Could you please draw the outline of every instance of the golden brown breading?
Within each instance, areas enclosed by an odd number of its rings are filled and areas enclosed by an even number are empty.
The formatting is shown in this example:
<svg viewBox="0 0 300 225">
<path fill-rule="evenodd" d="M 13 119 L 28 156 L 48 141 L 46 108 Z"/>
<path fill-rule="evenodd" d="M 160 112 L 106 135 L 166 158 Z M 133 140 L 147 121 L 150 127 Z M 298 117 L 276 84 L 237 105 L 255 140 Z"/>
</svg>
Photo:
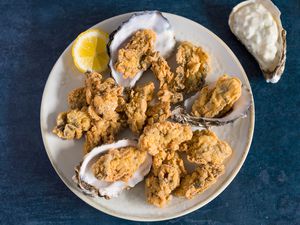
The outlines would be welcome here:
<svg viewBox="0 0 300 225">
<path fill-rule="evenodd" d="M 86 112 L 75 109 L 76 110 L 71 110 L 67 112 L 63 112 L 59 113 L 57 117 L 56 122 L 57 125 L 54 127 L 53 132 L 54 133 L 59 137 L 65 139 L 80 139 L 84 133 L 90 129 L 91 123 L 90 119 L 87 113 Z"/>
<path fill-rule="evenodd" d="M 202 131 L 196 130 L 198 131 L 194 131 L 192 139 L 186 142 L 181 145 L 182 150 L 186 151 L 187 158 L 190 162 L 198 164 L 222 164 L 224 160 L 232 154 L 232 150 L 230 146 L 224 141 L 219 140 L 215 133 L 209 130 L 200 130 Z"/>
<path fill-rule="evenodd" d="M 103 89 L 102 84 L 102 75 L 96 72 L 87 72 L 86 74 L 85 72 L 86 78 L 85 82 L 86 92 L 86 100 L 87 104 L 91 104 L 92 100 L 96 94 L 97 94 Z"/>
<path fill-rule="evenodd" d="M 86 88 L 88 93 L 93 93 L 90 97 L 88 111 L 94 120 L 98 120 L 102 118 L 105 119 L 109 120 L 114 118 L 116 113 L 117 108 L 120 107 L 120 102 L 124 102 L 122 94 L 123 92 L 123 88 L 117 85 L 116 85 L 115 81 L 111 78 L 107 78 L 109 79 L 103 80 L 100 84 L 99 82 L 97 88 L 93 88 L 91 91 L 89 87 Z"/>
<path fill-rule="evenodd" d="M 174 77 L 174 73 L 171 70 L 166 60 L 161 56 L 159 56 L 152 64 L 151 69 L 156 77 L 159 81 L 160 85 L 160 88 L 163 88 L 164 86 L 168 86 L 169 84 L 173 82 Z"/>
<path fill-rule="evenodd" d="M 152 173 L 158 176 L 159 171 L 161 166 L 164 164 L 172 165 L 172 166 L 177 168 L 180 173 L 184 174 L 186 173 L 184 165 L 182 160 L 178 153 L 175 151 L 160 151 L 159 153 L 153 156 L 152 165 Z"/>
<path fill-rule="evenodd" d="M 147 123 L 151 125 L 157 122 L 162 122 L 167 120 L 171 115 L 171 109 L 170 102 L 160 102 L 148 107 L 146 114 L 147 116 Z"/>
<path fill-rule="evenodd" d="M 145 71 L 150 66 L 151 62 L 150 58 L 145 57 L 153 52 L 154 52 L 154 46 L 156 38 L 156 34 L 154 31 L 145 29 L 146 30 L 140 30 L 135 33 L 132 37 L 130 41 L 126 45 L 124 48 L 119 49 L 118 53 L 118 57 L 115 66 L 116 71 L 122 74 L 124 78 L 132 78 L 140 71 Z"/>
<path fill-rule="evenodd" d="M 68 102 L 70 109 L 80 109 L 87 106 L 86 97 L 86 91 L 85 87 L 80 87 L 82 88 L 78 88 L 71 91 L 68 96 Z"/>
<path fill-rule="evenodd" d="M 207 87 L 205 87 L 200 91 L 199 96 L 195 101 L 192 107 L 192 114 L 196 116 L 205 117 L 220 117 L 227 113 L 232 107 L 235 102 L 240 98 L 242 91 L 241 87 L 242 87 L 241 81 L 235 77 L 231 77 L 227 75 L 224 75 L 218 79 L 216 85 L 212 90 Z"/>
<path fill-rule="evenodd" d="M 115 139 L 116 134 L 121 130 L 122 126 L 119 115 L 117 114 L 119 116 L 111 120 L 101 119 L 97 121 L 94 120 L 90 129 L 87 131 L 85 139 L 84 148 L 84 154 L 86 154 L 91 151 L 94 147 L 98 146 L 104 143 L 112 143 Z"/>
<path fill-rule="evenodd" d="M 172 191 L 180 185 L 180 177 L 186 173 L 182 159 L 179 156 L 177 152 L 173 152 L 173 154 L 167 156 L 161 163 L 157 168 L 153 166 L 151 171 L 146 180 L 146 187 L 145 185 L 146 191 L 147 201 L 152 204 L 158 207 L 164 207 L 168 202 L 171 198 Z"/>
<path fill-rule="evenodd" d="M 62 138 L 69 139 L 75 138 L 79 139 L 86 131 L 86 141 L 84 147 L 84 154 L 88 153 L 93 148 L 101 144 L 112 142 L 115 136 L 121 129 L 124 125 L 127 118 L 123 114 L 125 103 L 123 95 L 123 88 L 117 85 L 114 80 L 110 78 L 103 80 L 102 75 L 95 72 L 87 72 L 86 74 L 85 87 L 73 90 L 69 95 L 68 101 L 71 108 L 81 108 L 81 112 L 77 109 L 64 113 L 59 114 L 57 121 L 57 125 L 54 129 L 53 132 Z"/>
<path fill-rule="evenodd" d="M 129 103 L 125 105 L 125 112 L 128 118 L 128 123 L 130 128 L 134 133 L 139 134 L 142 130 L 144 126 L 145 122 L 147 118 L 146 112 L 147 110 L 148 104 L 153 98 L 153 94 L 155 87 L 153 82 L 151 82 L 142 87 L 138 87 L 132 90 L 131 89 Z"/>
<path fill-rule="evenodd" d="M 184 84 L 184 92 L 187 93 L 198 91 L 202 86 L 208 73 L 209 69 L 209 58 L 207 54 L 203 50 L 201 47 L 198 47 L 189 42 L 185 41 L 179 45 L 176 55 L 176 59 L 178 66 L 176 69 L 176 76 L 180 77 L 184 81 L 180 81 Z"/>
<path fill-rule="evenodd" d="M 107 182 L 122 181 L 126 182 L 130 179 L 140 166 L 145 160 L 148 152 L 138 150 L 137 148 L 129 146 L 131 147 L 127 147 L 116 149 L 111 149 L 107 153 L 103 155 L 92 165 L 92 169 L 94 174 L 97 179 L 107 181 Z"/>
<path fill-rule="evenodd" d="M 158 92 L 158 99 L 163 102 L 170 102 L 175 103 L 179 102 L 183 100 L 183 96 L 181 92 L 183 88 L 180 77 L 175 75 L 171 70 L 167 62 L 163 57 L 159 56 L 157 60 L 153 60 L 152 64 L 151 69 L 158 80 L 159 80 L 160 84 L 160 89 Z"/>
<path fill-rule="evenodd" d="M 216 182 L 217 178 L 223 174 L 224 172 L 224 165 L 220 165 L 216 164 L 215 165 L 205 164 L 206 165 L 201 165 L 194 171 L 190 174 L 186 175 L 182 180 L 180 186 L 176 189 L 174 193 L 176 196 L 180 196 L 184 197 L 188 199 L 192 199 L 196 195 L 204 191 Z"/>
<path fill-rule="evenodd" d="M 154 155 L 158 154 L 160 151 L 173 150 L 178 150 L 180 144 L 192 138 L 192 131 L 190 125 L 184 125 L 176 123 L 166 121 L 164 122 L 156 123 L 152 125 L 146 126 L 143 133 L 139 139 L 139 145 L 142 150 L 147 151 L 149 154 Z"/>
</svg>

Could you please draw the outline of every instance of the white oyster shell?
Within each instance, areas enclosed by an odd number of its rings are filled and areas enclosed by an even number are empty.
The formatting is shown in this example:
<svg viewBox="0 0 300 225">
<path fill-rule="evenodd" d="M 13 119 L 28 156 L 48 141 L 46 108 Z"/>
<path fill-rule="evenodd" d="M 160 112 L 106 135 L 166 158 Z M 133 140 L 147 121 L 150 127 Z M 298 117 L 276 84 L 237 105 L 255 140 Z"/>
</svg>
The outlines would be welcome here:
<svg viewBox="0 0 300 225">
<path fill-rule="evenodd" d="M 108 44 L 108 50 L 110 57 L 109 66 L 111 70 L 111 74 L 118 84 L 124 87 L 133 87 L 139 79 L 143 73 L 143 71 L 138 72 L 133 78 L 129 78 L 125 79 L 122 74 L 119 73 L 115 70 L 114 65 L 117 59 L 118 50 L 123 46 L 125 42 L 129 40 L 132 35 L 139 30 L 144 29 L 149 29 L 153 30 L 156 34 L 155 50 L 160 52 L 160 56 L 161 55 L 166 58 L 171 54 L 176 44 L 173 30 L 171 25 L 167 19 L 163 16 L 161 12 L 157 11 L 146 11 L 133 14 L 128 21 L 124 22 L 119 28 L 110 35 L 110 41 Z"/>
<path fill-rule="evenodd" d="M 100 155 L 108 151 L 109 149 L 116 148 L 116 149 L 128 146 L 137 146 L 137 141 L 131 140 L 121 140 L 111 144 L 106 144 L 95 148 L 85 156 L 81 164 L 75 168 L 75 174 L 73 179 L 78 185 L 78 186 L 84 193 L 95 197 L 96 196 L 104 197 L 108 199 L 113 197 L 117 197 L 124 189 L 131 188 L 143 180 L 145 176 L 149 173 L 152 163 L 152 158 L 148 153 L 145 160 L 138 169 L 133 175 L 131 179 L 126 183 L 122 181 L 111 182 L 101 181 L 95 177 L 92 171 L 92 165 L 96 162 Z"/>
<path fill-rule="evenodd" d="M 198 127 L 203 127 L 207 128 L 211 126 L 219 126 L 234 122 L 237 119 L 246 117 L 249 109 L 252 104 L 252 94 L 249 89 L 242 85 L 242 93 L 240 97 L 234 104 L 231 111 L 224 116 L 220 118 L 214 118 L 196 117 L 190 114 L 192 109 L 192 105 L 199 95 L 200 91 L 191 97 L 185 100 L 183 106 L 177 106 L 172 112 L 172 119 L 178 122 L 183 123 L 187 123 L 193 126 Z M 215 86 L 215 82 L 209 85 L 210 87 Z"/>
<path fill-rule="evenodd" d="M 276 83 L 278 82 L 282 75 L 285 67 L 286 55 L 286 30 L 282 26 L 279 9 L 269 0 L 249 0 L 242 2 L 235 6 L 230 14 L 228 22 L 230 28 L 234 35 L 245 45 L 247 49 L 254 57 L 258 63 L 264 75 L 267 82 Z M 259 6 L 263 6 L 259 9 L 271 14 L 271 17 L 274 21 L 277 27 L 270 37 L 275 38 L 271 36 L 276 34 L 277 38 L 273 50 L 277 54 L 269 59 L 264 59 L 261 52 L 262 48 L 258 48 L 255 50 L 252 46 L 258 39 L 262 39 L 267 40 L 264 32 L 258 35 L 262 38 L 257 38 L 254 40 L 251 39 L 251 44 L 249 41 L 249 32 L 247 39 L 236 30 L 242 30 L 241 24 L 247 24 L 243 21 L 239 20 L 235 20 L 236 15 L 247 7 L 252 12 L 248 11 L 248 15 L 256 10 L 258 10 Z M 264 18 L 268 15 L 265 13 Z M 266 27 L 267 30 L 271 28 Z M 257 15 L 256 17 L 257 21 L 258 19 Z M 261 22 L 256 22 L 257 24 Z"/>
</svg>

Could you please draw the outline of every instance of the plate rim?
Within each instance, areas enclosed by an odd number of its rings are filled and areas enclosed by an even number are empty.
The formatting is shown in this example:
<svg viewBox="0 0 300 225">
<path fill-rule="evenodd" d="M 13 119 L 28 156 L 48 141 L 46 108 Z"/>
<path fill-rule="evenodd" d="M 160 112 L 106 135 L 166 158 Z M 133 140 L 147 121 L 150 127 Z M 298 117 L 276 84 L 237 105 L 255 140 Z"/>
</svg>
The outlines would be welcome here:
<svg viewBox="0 0 300 225">
<path fill-rule="evenodd" d="M 247 142 L 245 150 L 240 161 L 237 166 L 232 172 L 229 176 L 227 180 L 222 183 L 219 189 L 210 196 L 200 203 L 181 212 L 173 216 L 160 216 L 156 218 L 151 218 L 135 216 L 127 216 L 123 214 L 119 214 L 113 210 L 109 210 L 103 207 L 95 202 L 90 200 L 88 197 L 78 190 L 72 187 L 72 185 L 69 181 L 63 174 L 57 166 L 54 161 L 50 153 L 47 141 L 44 136 L 42 120 L 42 114 L 44 109 L 46 92 L 49 92 L 47 86 L 50 76 L 58 62 L 60 58 L 71 46 L 74 40 L 69 44 L 59 56 L 52 68 L 49 74 L 46 82 L 43 91 L 40 109 L 40 125 L 42 138 L 45 150 L 50 161 L 52 166 L 57 174 L 66 186 L 79 198 L 87 204 L 100 211 L 109 215 L 119 218 L 134 221 L 145 222 L 170 220 L 176 218 L 186 215 L 199 209 L 206 205 L 213 200 L 218 196 L 226 189 L 236 176 L 242 167 L 249 152 L 253 137 L 254 132 L 255 118 L 255 108 L 252 90 L 248 77 L 236 55 L 233 52 L 222 39 L 217 36 L 217 35 L 207 28 L 199 23 L 188 18 L 171 13 L 166 12 L 162 12 L 163 15 L 167 17 L 170 16 L 177 17 L 177 19 L 183 19 L 200 27 L 210 34 L 218 42 L 219 42 L 230 55 L 240 69 L 247 85 L 250 89 L 252 100 L 252 104 L 249 110 L 250 123 L 249 130 L 249 134 L 247 138 Z M 128 16 L 141 11 L 135 11 L 114 16 L 101 21 L 87 29 L 87 30 L 92 28 L 98 25 L 99 23 L 108 22 L 108 20 L 114 20 L 119 17 Z"/>
</svg>

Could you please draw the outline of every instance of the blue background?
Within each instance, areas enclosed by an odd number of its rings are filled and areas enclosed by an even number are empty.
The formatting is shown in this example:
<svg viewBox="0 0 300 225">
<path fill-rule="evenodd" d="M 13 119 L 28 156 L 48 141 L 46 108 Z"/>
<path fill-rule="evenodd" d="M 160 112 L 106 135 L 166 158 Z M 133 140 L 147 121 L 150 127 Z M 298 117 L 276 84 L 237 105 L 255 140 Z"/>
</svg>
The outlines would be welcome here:
<svg viewBox="0 0 300 225">
<path fill-rule="evenodd" d="M 288 35 L 287 63 L 284 75 L 278 84 L 266 84 L 257 64 L 247 51 L 235 38 L 227 26 L 227 19 L 230 11 L 239 1 L 230 0 L 180 1 L 169 0 L 153 1 L 118 1 L 114 0 L 84 1 L 20 1 L 0 0 L 0 157 L 0 224 L 73 224 L 143 224 L 115 218 L 97 211 L 76 197 L 63 183 L 56 174 L 47 157 L 41 138 L 39 121 L 40 105 L 43 89 L 49 73 L 56 60 L 71 41 L 82 31 L 103 20 L 119 14 L 138 10 L 155 9 L 180 15 L 191 19 L 205 26 L 222 38 L 238 57 L 248 76 L 253 90 L 256 108 L 256 116 L 254 138 L 247 160 L 236 178 L 222 194 L 203 208 L 183 217 L 164 222 L 166 224 L 188 224 L 227 225 L 234 224 L 251 225 L 266 224 L 273 225 L 300 224 L 300 121 L 299 117 L 300 103 L 300 59 L 300 40 L 300 1 L 275 1 L 282 13 L 282 21 Z"/>
</svg>

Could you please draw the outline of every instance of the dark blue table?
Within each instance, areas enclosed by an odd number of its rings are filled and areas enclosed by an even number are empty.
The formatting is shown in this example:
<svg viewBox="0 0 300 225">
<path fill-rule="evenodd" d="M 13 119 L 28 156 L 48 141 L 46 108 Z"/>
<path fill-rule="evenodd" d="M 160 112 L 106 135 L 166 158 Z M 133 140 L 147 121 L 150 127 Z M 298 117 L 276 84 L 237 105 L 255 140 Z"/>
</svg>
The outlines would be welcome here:
<svg viewBox="0 0 300 225">
<path fill-rule="evenodd" d="M 250 152 L 244 165 L 237 177 L 224 192 L 211 203 L 199 210 L 184 217 L 165 222 L 166 224 L 249 225 L 267 224 L 272 225 L 300 225 L 300 121 L 299 117 L 300 105 L 300 40 L 300 1 L 275 1 L 282 13 L 282 22 L 288 33 L 288 49 L 286 69 L 284 75 L 278 84 L 267 84 L 262 76 L 257 63 L 231 33 L 227 25 L 227 19 L 231 8 L 239 2 L 231 0 L 179 1 L 170 0 L 152 1 L 118 1 L 112 0 L 86 1 L 22 1 L 0 0 L 0 147 L 0 224 L 28 224 L 32 225 L 47 224 L 142 224 L 115 218 L 97 211 L 76 197 L 63 183 L 56 174 L 47 157 L 41 138 L 39 121 L 40 105 L 43 89 L 49 73 L 56 60 L 69 43 L 81 32 L 100 21 L 119 14 L 137 10 L 156 9 L 184 16 L 204 25 L 222 38 L 238 57 L 248 75 L 254 95 L 256 110 L 255 132 Z"/>
</svg>

